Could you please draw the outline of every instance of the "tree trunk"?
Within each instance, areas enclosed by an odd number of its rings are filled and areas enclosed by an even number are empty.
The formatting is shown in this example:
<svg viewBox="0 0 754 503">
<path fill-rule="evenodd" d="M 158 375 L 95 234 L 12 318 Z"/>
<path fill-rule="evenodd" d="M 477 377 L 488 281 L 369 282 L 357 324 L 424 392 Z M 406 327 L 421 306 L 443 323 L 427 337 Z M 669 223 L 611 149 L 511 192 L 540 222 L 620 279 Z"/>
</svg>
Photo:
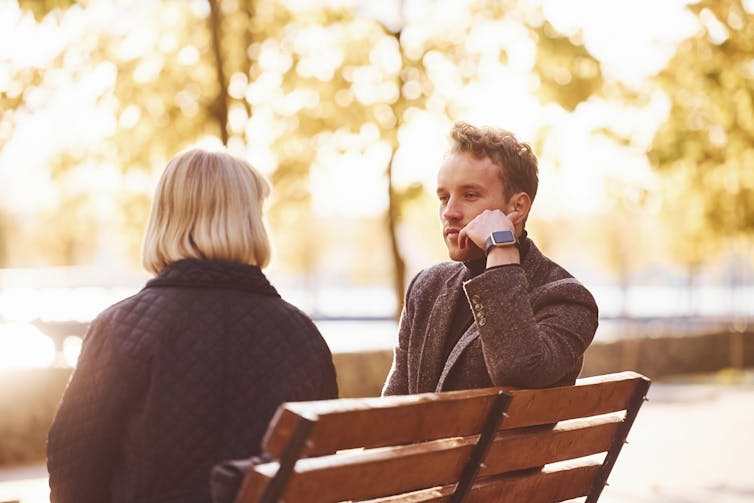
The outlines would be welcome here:
<svg viewBox="0 0 754 503">
<path fill-rule="evenodd" d="M 391 134 L 391 155 L 387 166 L 386 173 L 388 184 L 388 203 L 387 220 L 393 263 L 393 285 L 396 302 L 396 311 L 393 315 L 397 321 L 400 317 L 403 309 L 405 295 L 406 263 L 400 251 L 397 233 L 397 228 L 400 217 L 401 202 L 395 190 L 393 182 L 393 164 L 398 147 L 398 137 L 397 132 L 400 125 L 400 111 L 403 94 L 400 92 L 398 100 L 391 106 L 396 122 L 395 127 Z M 400 41 L 401 29 L 393 34 L 396 39 L 401 56 L 401 62 L 406 61 Z M 399 89 L 401 89 L 403 83 L 399 73 L 398 81 Z M 402 13 L 402 2 L 400 8 Z"/>
<path fill-rule="evenodd" d="M 254 62 L 249 55 L 249 48 L 254 41 L 253 23 L 255 10 L 253 0 L 246 0 L 241 3 L 241 9 L 244 13 L 246 17 L 246 28 L 242 39 L 244 44 L 244 52 L 243 50 L 245 66 L 241 70 L 246 73 L 249 83 L 251 83 L 251 67 Z M 252 108 L 250 103 L 244 96 L 243 102 L 247 115 L 247 120 L 252 117 Z"/>
<path fill-rule="evenodd" d="M 221 47 L 222 23 L 222 17 L 217 0 L 208 0 L 210 7 L 210 15 L 209 19 L 212 38 L 212 45 L 215 63 L 216 75 L 217 83 L 219 88 L 217 96 L 212 108 L 212 116 L 216 119 L 220 132 L 223 145 L 228 145 L 228 86 L 224 70 L 224 60 Z"/>
<path fill-rule="evenodd" d="M 695 262 L 687 265 L 687 312 L 686 314 L 687 318 L 692 318 L 698 314 L 698 310 L 696 304 L 697 297 L 696 293 L 697 281 L 697 277 L 701 267 L 701 262 Z"/>
<path fill-rule="evenodd" d="M 6 222 L 4 216 L 2 212 L 0 212 L 0 268 L 6 267 L 8 259 L 8 249 L 6 237 L 6 234 L 10 235 L 6 230 Z M 0 290 L 2 290 L 2 284 L 0 284 Z"/>
<path fill-rule="evenodd" d="M 394 315 L 396 320 L 400 317 L 403 307 L 405 292 L 404 284 L 405 286 L 406 267 L 405 262 L 400 251 L 397 233 L 397 228 L 400 211 L 398 198 L 393 185 L 392 170 L 397 146 L 393 144 L 393 149 L 387 166 L 386 173 L 388 184 L 388 199 L 387 222 L 393 261 L 393 285 L 396 302 L 396 311 Z"/>
</svg>

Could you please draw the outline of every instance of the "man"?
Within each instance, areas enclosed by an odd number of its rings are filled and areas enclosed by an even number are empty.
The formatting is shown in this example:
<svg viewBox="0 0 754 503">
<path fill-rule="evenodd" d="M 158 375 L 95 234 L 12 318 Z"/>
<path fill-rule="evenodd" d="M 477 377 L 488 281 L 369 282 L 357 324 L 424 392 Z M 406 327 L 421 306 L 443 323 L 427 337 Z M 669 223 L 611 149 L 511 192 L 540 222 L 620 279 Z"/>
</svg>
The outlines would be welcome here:
<svg viewBox="0 0 754 503">
<path fill-rule="evenodd" d="M 564 269 L 543 255 L 526 235 L 525 224 L 538 187 L 537 161 L 529 146 L 519 142 L 508 131 L 456 123 L 451 132 L 452 147 L 438 173 L 439 214 L 444 238 L 452 262 L 443 263 L 420 272 L 408 287 L 393 364 L 382 394 L 391 395 L 499 386 L 538 387 L 573 384 L 581 369 L 584 351 L 593 339 L 598 323 L 598 309 L 590 292 Z"/>
</svg>

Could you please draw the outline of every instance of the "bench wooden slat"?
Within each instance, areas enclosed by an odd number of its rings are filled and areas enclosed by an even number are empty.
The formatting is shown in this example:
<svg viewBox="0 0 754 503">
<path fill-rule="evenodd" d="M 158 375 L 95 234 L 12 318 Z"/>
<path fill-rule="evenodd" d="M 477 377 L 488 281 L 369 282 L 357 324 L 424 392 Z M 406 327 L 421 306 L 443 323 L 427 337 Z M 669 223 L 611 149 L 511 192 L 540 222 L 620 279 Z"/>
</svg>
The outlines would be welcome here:
<svg viewBox="0 0 754 503">
<path fill-rule="evenodd" d="M 440 397 L 436 394 L 357 399 L 343 399 L 335 401 L 299 402 L 285 404 L 277 413 L 272 422 L 276 427 L 268 431 L 263 441 L 263 449 L 273 457 L 279 457 L 290 434 L 294 429 L 301 415 L 317 418 L 303 455 L 314 456 L 357 447 L 369 448 L 477 434 L 481 431 L 498 389 L 488 389 L 447 393 Z M 444 421 L 437 421 L 429 418 L 442 417 Z"/>
<path fill-rule="evenodd" d="M 339 501 L 353 499 L 363 499 L 387 494 L 410 491 L 449 483 L 457 480 L 475 444 L 476 436 L 453 439 L 432 441 L 424 444 L 385 448 L 299 460 L 281 499 L 292 501 Z M 277 469 L 277 462 L 257 466 L 247 477 L 248 487 L 241 488 L 245 501 L 254 501 L 254 494 L 260 494 Z"/>
<path fill-rule="evenodd" d="M 608 450 L 612 444 L 615 435 L 622 423 L 622 418 L 615 416 L 596 421 L 582 420 L 575 421 L 564 427 L 559 426 L 553 429 L 531 433 L 523 432 L 511 434 L 507 432 L 501 432 L 491 446 L 479 476 L 488 476 L 500 473 L 530 468 L 604 452 Z"/>
<path fill-rule="evenodd" d="M 428 442 L 421 444 L 343 453 L 331 456 L 303 459 L 298 462 L 283 494 L 283 499 L 293 501 L 334 501 L 367 499 L 386 494 L 394 494 L 448 484 L 458 479 L 477 439 L 473 436 L 469 437 Z M 480 475 L 485 476 L 509 471 L 542 466 L 546 464 L 607 451 L 622 418 L 614 416 L 595 420 L 581 420 L 553 429 L 543 429 L 498 433 L 491 447 Z M 269 463 L 255 468 L 254 485 L 261 488 L 271 479 L 277 468 L 277 463 Z"/>
<path fill-rule="evenodd" d="M 466 503 L 486 502 L 507 503 L 518 503 L 524 501 L 528 503 L 548 503 L 576 498 L 587 495 L 602 466 L 598 463 L 594 463 L 583 466 L 564 469 L 552 472 L 545 471 L 517 477 L 508 475 L 495 479 L 478 482 Z"/>
<path fill-rule="evenodd" d="M 646 378 L 633 372 L 623 372 L 595 378 L 580 379 L 574 386 L 532 390 L 511 390 L 512 399 L 508 412 L 509 418 L 501 424 L 503 429 L 511 429 L 526 426 L 553 423 L 563 420 L 599 415 L 624 410 L 628 407 L 638 386 L 644 385 Z"/>
<path fill-rule="evenodd" d="M 566 467 L 552 471 L 547 469 L 541 472 L 521 474 L 511 474 L 481 479 L 472 488 L 466 503 L 521 503 L 549 503 L 583 497 L 588 493 L 594 480 L 599 473 L 600 463 L 588 462 L 579 466 Z M 361 503 L 434 503 L 449 502 L 456 484 L 451 484 L 396 496 L 383 497 L 364 501 Z"/>
</svg>

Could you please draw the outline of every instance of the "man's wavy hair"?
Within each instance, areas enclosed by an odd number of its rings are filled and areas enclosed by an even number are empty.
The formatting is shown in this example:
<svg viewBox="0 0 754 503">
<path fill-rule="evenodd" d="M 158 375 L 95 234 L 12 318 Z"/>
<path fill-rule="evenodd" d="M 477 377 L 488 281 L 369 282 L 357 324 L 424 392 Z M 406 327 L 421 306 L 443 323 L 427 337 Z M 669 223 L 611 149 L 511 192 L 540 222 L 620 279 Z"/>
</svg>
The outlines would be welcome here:
<svg viewBox="0 0 754 503">
<path fill-rule="evenodd" d="M 528 144 L 520 142 L 516 139 L 513 133 L 503 129 L 488 127 L 476 127 L 464 122 L 456 122 L 451 131 L 451 154 L 468 153 L 479 159 L 489 157 L 492 162 L 500 168 L 499 175 L 504 187 L 504 196 L 506 200 L 519 192 L 526 192 L 533 202 L 536 195 L 538 186 L 538 161 Z"/>
</svg>

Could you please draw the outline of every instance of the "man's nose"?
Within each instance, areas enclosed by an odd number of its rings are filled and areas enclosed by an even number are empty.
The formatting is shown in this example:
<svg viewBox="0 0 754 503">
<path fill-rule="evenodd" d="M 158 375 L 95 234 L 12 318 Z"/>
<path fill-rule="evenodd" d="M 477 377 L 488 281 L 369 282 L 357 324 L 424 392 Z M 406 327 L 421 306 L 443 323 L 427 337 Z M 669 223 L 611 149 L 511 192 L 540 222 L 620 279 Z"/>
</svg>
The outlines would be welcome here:
<svg viewBox="0 0 754 503">
<path fill-rule="evenodd" d="M 445 206 L 442 211 L 442 215 L 443 219 L 448 220 L 460 220 L 463 215 L 461 211 L 460 207 L 455 199 L 451 197 Z"/>
</svg>

